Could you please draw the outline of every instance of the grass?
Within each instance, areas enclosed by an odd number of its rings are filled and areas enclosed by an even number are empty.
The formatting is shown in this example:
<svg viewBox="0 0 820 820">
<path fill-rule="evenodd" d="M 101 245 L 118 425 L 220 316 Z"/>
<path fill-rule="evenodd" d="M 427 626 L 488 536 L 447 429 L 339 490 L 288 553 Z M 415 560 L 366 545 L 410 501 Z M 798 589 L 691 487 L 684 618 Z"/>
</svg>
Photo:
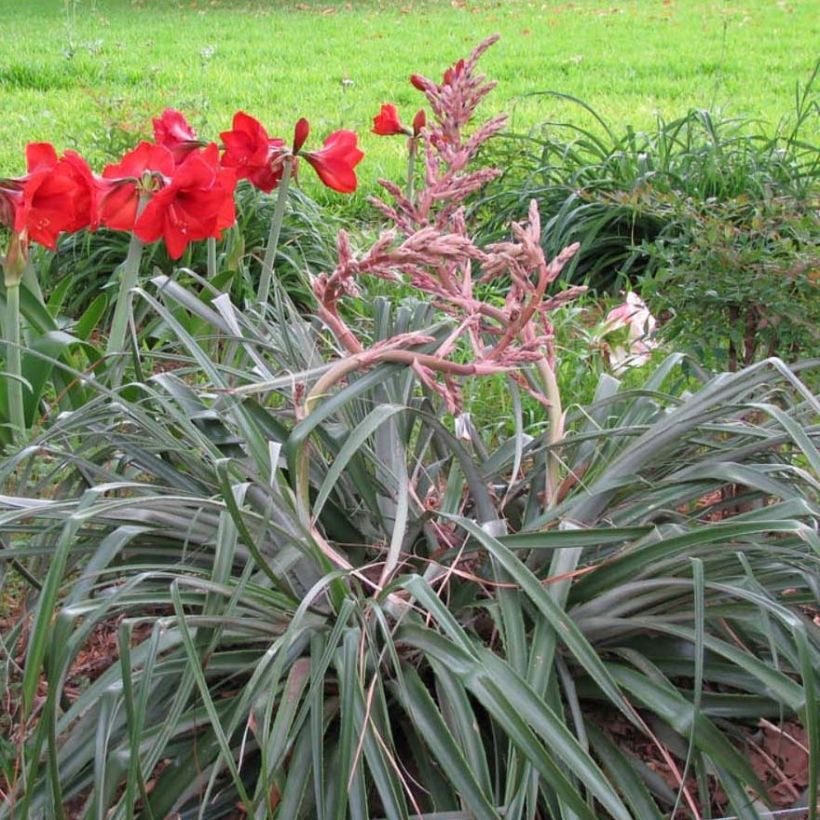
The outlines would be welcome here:
<svg viewBox="0 0 820 820">
<path fill-rule="evenodd" d="M 788 104 L 795 82 L 809 74 L 817 55 L 818 23 L 809 2 L 749 0 L 741 4 L 699 0 L 660 2 L 581 0 L 571 3 L 484 0 L 443 2 L 367 0 L 284 3 L 256 0 L 28 0 L 0 0 L 0 106 L 0 175 L 21 172 L 23 147 L 28 140 L 50 140 L 60 147 L 77 147 L 97 166 L 129 145 L 164 106 L 181 107 L 205 135 L 216 137 L 239 107 L 255 114 L 276 133 L 287 137 L 297 116 L 306 115 L 312 121 L 317 140 L 333 128 L 348 127 L 359 131 L 367 157 L 361 168 L 363 194 L 372 191 L 377 176 L 402 174 L 403 143 L 366 133 L 381 101 L 394 100 L 408 119 L 421 101 L 406 80 L 411 70 L 434 75 L 489 33 L 500 32 L 503 40 L 487 55 L 482 68 L 500 83 L 486 110 L 513 111 L 513 126 L 522 130 L 548 119 L 578 118 L 578 111 L 532 92 L 555 89 L 584 99 L 612 123 L 650 124 L 659 110 L 669 119 L 697 105 L 760 118 L 774 124 Z"/>
</svg>

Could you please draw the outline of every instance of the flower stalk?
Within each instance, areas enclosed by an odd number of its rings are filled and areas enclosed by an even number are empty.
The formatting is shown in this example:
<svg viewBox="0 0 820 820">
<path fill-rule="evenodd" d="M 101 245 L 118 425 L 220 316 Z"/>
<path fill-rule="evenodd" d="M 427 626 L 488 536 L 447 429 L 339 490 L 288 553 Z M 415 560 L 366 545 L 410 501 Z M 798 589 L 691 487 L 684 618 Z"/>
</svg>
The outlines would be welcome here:
<svg viewBox="0 0 820 820">
<path fill-rule="evenodd" d="M 120 356 L 125 352 L 127 327 L 129 311 L 129 299 L 130 291 L 137 285 L 140 266 L 144 245 L 134 232 L 132 233 L 126 258 L 122 266 L 117 299 L 106 351 L 107 356 Z M 119 386 L 121 367 L 114 367 L 112 386 Z"/>
<path fill-rule="evenodd" d="M 278 194 L 275 208 L 271 223 L 261 271 L 257 300 L 261 306 L 267 305 L 274 271 L 274 261 L 278 246 L 288 193 L 290 179 L 292 172 L 293 157 L 289 155 L 283 159 L 282 175 L 278 188 Z"/>
<path fill-rule="evenodd" d="M 394 226 L 384 232 L 366 253 L 355 254 L 344 231 L 337 238 L 338 261 L 335 270 L 312 280 L 318 316 L 348 354 L 317 381 L 305 400 L 296 403 L 301 419 L 309 416 L 319 398 L 354 371 L 388 361 L 410 367 L 424 388 L 442 397 L 447 412 L 457 415 L 463 412 L 462 378 L 507 372 L 544 407 L 549 424 L 546 478 L 543 497 L 546 508 L 554 508 L 560 499 L 562 465 L 559 453 L 565 433 L 564 413 L 555 369 L 554 328 L 549 315 L 584 291 L 584 287 L 569 287 L 550 296 L 547 292 L 579 249 L 578 242 L 565 248 L 550 260 L 545 257 L 537 202 L 531 201 L 526 219 L 511 225 L 512 238 L 480 247 L 470 234 L 466 199 L 501 172 L 495 168 L 471 170 L 469 166 L 483 144 L 504 127 L 505 117 L 492 117 L 468 136 L 463 132 L 478 104 L 494 85 L 476 72 L 477 60 L 496 38 L 490 37 L 448 71 L 440 84 L 414 74 L 412 85 L 423 92 L 433 113 L 429 124 L 422 108 L 414 118 L 412 130 L 401 123 L 395 106 L 384 103 L 374 121 L 373 132 L 382 135 L 408 135 L 407 187 L 379 180 L 393 202 L 371 197 L 371 202 Z M 338 309 L 340 298 L 358 296 L 357 278 L 369 275 L 393 282 L 403 281 L 434 299 L 436 307 L 452 321 L 452 330 L 440 343 L 427 339 L 432 352 L 409 349 L 421 343 L 417 334 L 402 334 L 368 349 L 344 321 Z M 309 505 L 307 447 L 303 447 L 296 469 L 298 493 L 303 510 Z M 503 280 L 505 295 L 504 305 L 489 303 L 475 286 Z M 415 179 L 416 154 L 420 154 L 424 171 Z M 532 366 L 536 378 L 526 378 L 520 370 Z M 472 358 L 468 364 L 453 360 L 456 354 Z"/>
<path fill-rule="evenodd" d="M 217 263 L 216 240 L 214 237 L 209 237 L 206 244 L 207 250 L 207 277 L 208 281 L 212 281 L 215 277 L 217 272 Z"/>
<path fill-rule="evenodd" d="M 9 410 L 9 419 L 14 440 L 21 440 L 27 428 L 25 420 L 21 351 L 20 300 L 20 284 L 24 269 L 28 263 L 28 256 L 25 236 L 15 233 L 11 237 L 8 250 L 3 264 L 6 293 L 6 311 L 4 325 L 4 332 L 6 347 L 7 390 Z"/>
<path fill-rule="evenodd" d="M 20 287 L 19 282 L 6 286 L 6 326 L 5 330 L 6 340 L 6 364 L 8 372 L 8 393 L 10 422 L 13 429 L 13 435 L 15 439 L 21 439 L 26 429 L 22 386 L 22 369 L 21 358 L 19 296 Z"/>
</svg>

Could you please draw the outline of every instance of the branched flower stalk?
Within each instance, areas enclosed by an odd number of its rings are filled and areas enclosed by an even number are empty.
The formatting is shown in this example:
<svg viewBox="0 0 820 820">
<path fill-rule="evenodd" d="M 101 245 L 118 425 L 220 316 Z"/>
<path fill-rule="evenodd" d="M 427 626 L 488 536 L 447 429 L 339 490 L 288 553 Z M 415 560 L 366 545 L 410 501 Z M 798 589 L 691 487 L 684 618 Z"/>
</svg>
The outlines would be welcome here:
<svg viewBox="0 0 820 820">
<path fill-rule="evenodd" d="M 378 180 L 392 202 L 374 197 L 370 201 L 392 224 L 364 254 L 356 255 L 344 230 L 337 238 L 338 264 L 332 273 L 319 275 L 312 283 L 319 317 L 349 355 L 328 371 L 305 396 L 299 413 L 307 416 L 319 399 L 350 374 L 384 361 L 401 362 L 411 367 L 423 386 L 439 395 L 450 413 L 460 414 L 463 402 L 458 379 L 466 376 L 508 373 L 547 409 L 550 422 L 545 506 L 556 504 L 560 482 L 560 460 L 556 449 L 564 435 L 562 406 L 555 373 L 554 330 L 548 314 L 585 290 L 578 286 L 550 296 L 547 291 L 579 248 L 577 243 L 565 248 L 553 260 L 546 260 L 541 244 L 541 226 L 536 201 L 530 203 L 527 221 L 511 225 L 511 240 L 480 247 L 469 233 L 464 200 L 500 174 L 500 169 L 470 167 L 482 146 L 505 126 L 506 116 L 493 117 L 468 134 L 464 133 L 479 104 L 495 85 L 476 71 L 479 58 L 498 39 L 495 35 L 482 42 L 468 57 L 446 71 L 441 84 L 415 74 L 410 82 L 425 95 L 433 115 L 416 138 L 424 164 L 418 189 L 405 191 L 389 180 Z M 410 333 L 369 348 L 343 319 L 339 306 L 342 298 L 358 296 L 357 280 L 360 275 L 405 282 L 431 297 L 435 306 L 452 319 L 454 330 L 430 353 L 431 339 Z M 476 293 L 477 283 L 510 282 L 503 307 L 492 304 Z M 307 457 L 305 453 L 297 483 L 303 509 L 307 509 Z M 472 361 L 460 364 L 466 346 Z M 429 346 L 423 354 L 418 350 L 420 343 Z M 459 351 L 459 363 L 452 358 Z"/>
</svg>

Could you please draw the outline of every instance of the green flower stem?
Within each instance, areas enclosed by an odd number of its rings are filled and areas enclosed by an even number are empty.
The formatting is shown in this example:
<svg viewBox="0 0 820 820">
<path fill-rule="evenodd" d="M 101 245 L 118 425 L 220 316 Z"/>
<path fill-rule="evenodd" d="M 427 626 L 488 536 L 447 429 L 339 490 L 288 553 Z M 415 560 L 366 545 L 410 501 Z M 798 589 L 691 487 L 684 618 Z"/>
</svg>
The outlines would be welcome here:
<svg viewBox="0 0 820 820">
<path fill-rule="evenodd" d="M 271 224 L 261 271 L 258 293 L 258 301 L 261 306 L 265 306 L 268 301 L 274 269 L 274 260 L 278 245 L 285 209 L 292 169 L 293 157 L 287 156 L 283 161 L 283 172 L 278 188 L 278 196 Z"/>
<path fill-rule="evenodd" d="M 207 248 L 207 277 L 208 281 L 213 280 L 217 272 L 217 264 L 216 241 L 215 237 L 209 237 L 206 244 Z"/>
<path fill-rule="evenodd" d="M 21 351 L 20 316 L 20 284 L 19 280 L 6 284 L 6 319 L 5 323 L 6 361 L 9 409 L 10 422 L 12 426 L 14 439 L 22 440 L 26 430 L 23 394 Z"/>
<path fill-rule="evenodd" d="M 126 337 L 129 308 L 129 293 L 137 285 L 141 259 L 143 251 L 143 243 L 136 235 L 132 233 L 126 258 L 122 268 L 119 287 L 113 320 L 106 350 L 106 356 L 119 356 L 124 353 L 126 345 Z M 115 366 L 114 371 L 115 377 L 113 386 L 118 386 L 121 368 Z"/>
<path fill-rule="evenodd" d="M 22 283 L 31 294 L 35 296 L 39 303 L 45 305 L 45 301 L 34 266 L 30 258 L 26 262 L 22 275 Z"/>
</svg>

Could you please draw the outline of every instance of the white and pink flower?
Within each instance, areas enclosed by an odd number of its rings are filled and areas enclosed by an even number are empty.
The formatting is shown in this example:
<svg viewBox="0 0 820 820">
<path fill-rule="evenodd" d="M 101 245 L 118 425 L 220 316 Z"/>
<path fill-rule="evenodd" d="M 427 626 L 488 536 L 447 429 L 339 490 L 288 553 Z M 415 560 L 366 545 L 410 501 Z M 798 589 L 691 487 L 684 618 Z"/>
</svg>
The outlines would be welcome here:
<svg viewBox="0 0 820 820">
<path fill-rule="evenodd" d="M 595 337 L 602 345 L 614 373 L 621 372 L 631 367 L 641 366 L 649 361 L 653 349 L 657 346 L 657 342 L 651 338 L 657 326 L 657 321 L 643 300 L 635 292 L 628 292 L 625 302 L 609 311 Z M 624 329 L 628 330 L 624 339 L 622 334 L 617 334 L 618 342 L 614 344 L 603 340 Z"/>
</svg>

